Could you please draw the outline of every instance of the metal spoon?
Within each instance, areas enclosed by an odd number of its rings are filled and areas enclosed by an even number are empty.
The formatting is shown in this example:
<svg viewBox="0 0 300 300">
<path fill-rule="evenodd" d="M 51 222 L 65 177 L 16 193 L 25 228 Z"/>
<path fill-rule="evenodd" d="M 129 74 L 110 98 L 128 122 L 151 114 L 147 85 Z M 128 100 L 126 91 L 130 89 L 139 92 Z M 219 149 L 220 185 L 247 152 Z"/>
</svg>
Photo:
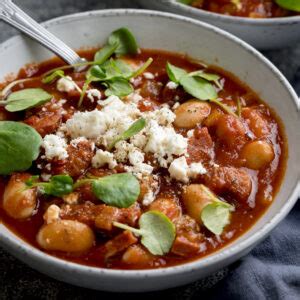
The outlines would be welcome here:
<svg viewBox="0 0 300 300">
<path fill-rule="evenodd" d="M 67 63 L 71 65 L 84 62 L 85 60 L 63 42 L 39 24 L 29 16 L 17 6 L 10 0 L 0 0 L 0 19 L 11 25 L 17 29 L 21 31 L 36 41 L 41 44 L 54 53 Z"/>
</svg>

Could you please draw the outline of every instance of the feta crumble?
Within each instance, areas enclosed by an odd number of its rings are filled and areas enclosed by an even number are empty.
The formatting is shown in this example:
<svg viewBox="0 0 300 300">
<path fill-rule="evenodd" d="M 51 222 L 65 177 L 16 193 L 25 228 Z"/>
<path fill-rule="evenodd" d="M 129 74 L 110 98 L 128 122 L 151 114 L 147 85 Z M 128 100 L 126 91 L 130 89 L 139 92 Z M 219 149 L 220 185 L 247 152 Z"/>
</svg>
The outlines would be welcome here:
<svg viewBox="0 0 300 300">
<path fill-rule="evenodd" d="M 101 99 L 101 92 L 99 90 L 95 89 L 91 89 L 87 90 L 86 94 L 88 99 L 93 103 L 96 100 L 94 99 L 98 100 Z"/>
<path fill-rule="evenodd" d="M 172 90 L 177 88 L 178 86 L 178 84 L 172 81 L 169 81 L 166 85 L 167 88 Z"/>
<path fill-rule="evenodd" d="M 147 79 L 151 79 L 150 80 L 155 78 L 154 74 L 150 72 L 145 72 L 144 74 L 143 72 L 143 76 Z"/>
<path fill-rule="evenodd" d="M 102 151 L 104 150 L 98 149 L 96 153 L 92 159 L 92 166 L 95 168 L 100 168 L 107 164 L 110 169 L 112 169 L 116 167 L 117 165 L 117 163 L 115 159 L 114 158 L 113 154 L 107 151 Z"/>
<path fill-rule="evenodd" d="M 66 148 L 67 148 L 67 144 L 65 140 L 61 137 L 53 134 L 50 134 L 45 136 L 43 140 L 42 147 L 44 147 L 45 151 L 45 158 L 49 160 L 56 158 L 60 160 L 67 159 L 68 155 Z"/>
<path fill-rule="evenodd" d="M 57 205 L 53 204 L 51 205 L 50 205 L 43 216 L 44 221 L 45 219 L 46 224 L 49 224 L 54 222 L 60 219 L 60 209 Z"/>
<path fill-rule="evenodd" d="M 57 82 L 57 90 L 61 92 L 70 92 L 76 89 L 77 85 L 76 84 L 70 76 L 65 76 L 67 77 L 60 78 Z"/>
</svg>

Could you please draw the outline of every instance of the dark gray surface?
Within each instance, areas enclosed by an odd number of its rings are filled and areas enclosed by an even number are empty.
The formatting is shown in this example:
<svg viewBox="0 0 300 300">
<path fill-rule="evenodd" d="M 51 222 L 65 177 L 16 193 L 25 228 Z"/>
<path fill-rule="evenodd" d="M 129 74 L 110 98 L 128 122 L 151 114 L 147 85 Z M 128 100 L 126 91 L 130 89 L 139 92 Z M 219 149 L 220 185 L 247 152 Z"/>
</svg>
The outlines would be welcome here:
<svg viewBox="0 0 300 300">
<path fill-rule="evenodd" d="M 96 298 L 105 299 L 111 298 L 112 294 L 83 289 L 56 281 L 33 270 L 17 260 L 0 248 L 0 300 L 5 299 L 22 299 L 26 298 L 35 299 L 54 299 L 59 298 L 67 299 L 92 299 Z M 114 7 L 135 7 L 134 1 L 126 0 L 53 0 L 14 0 L 38 21 L 42 21 L 59 16 L 89 10 L 93 10 Z M 243 260 L 235 264 L 228 269 L 223 270 L 205 280 L 201 280 L 188 286 L 160 292 L 140 295 L 130 295 L 130 299 L 148 299 L 156 297 L 163 297 L 167 299 L 181 300 L 198 299 L 205 291 L 210 295 L 215 283 L 219 282 L 218 286 L 226 285 L 226 281 L 222 280 L 228 273 L 233 279 L 237 271 L 255 252 L 259 252 L 258 247 L 254 252 Z M 265 53 L 281 70 L 285 74 L 300 95 L 300 44 L 290 48 L 278 51 L 270 51 Z M 15 31 L 5 24 L 0 21 L 0 43 L 15 34 Z M 265 244 L 273 240 L 280 231 L 289 226 L 289 218 L 282 223 L 266 241 Z M 232 299 L 239 299 L 238 295 L 232 295 Z M 296 267 L 299 267 L 299 261 L 295 261 Z M 202 299 L 212 299 L 208 296 Z M 294 209 L 294 218 L 296 212 Z M 289 217 L 293 217 L 291 213 Z M 129 298 L 128 294 L 125 298 Z"/>
</svg>

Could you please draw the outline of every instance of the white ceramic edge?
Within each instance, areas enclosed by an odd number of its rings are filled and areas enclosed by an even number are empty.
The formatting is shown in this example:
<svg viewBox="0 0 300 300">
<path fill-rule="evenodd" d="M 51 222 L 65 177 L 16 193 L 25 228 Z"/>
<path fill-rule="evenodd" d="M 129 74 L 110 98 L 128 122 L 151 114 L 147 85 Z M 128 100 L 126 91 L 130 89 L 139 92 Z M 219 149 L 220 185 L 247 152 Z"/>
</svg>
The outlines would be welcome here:
<svg viewBox="0 0 300 300">
<path fill-rule="evenodd" d="M 212 12 L 196 8 L 177 2 L 173 0 L 155 0 L 168 7 L 175 8 L 190 14 L 194 16 L 201 17 L 210 17 L 211 19 L 220 20 L 224 21 L 224 22 L 236 24 L 237 23 L 248 25 L 261 25 L 265 26 L 284 25 L 289 25 L 293 24 L 298 23 L 300 24 L 300 15 L 284 17 L 274 18 L 263 18 L 259 19 L 234 16 L 225 15 Z"/>
<path fill-rule="evenodd" d="M 224 266 L 232 262 L 233 257 L 238 258 L 245 254 L 270 233 L 270 231 L 282 221 L 292 208 L 296 202 L 300 193 L 300 182 L 298 178 L 298 183 L 292 188 L 293 192 L 289 195 L 285 204 L 272 219 L 259 230 L 250 237 L 236 245 L 219 251 L 216 253 L 192 262 L 176 266 L 159 269 L 141 270 L 115 270 L 100 268 L 86 266 L 66 261 L 49 255 L 29 245 L 18 238 L 12 238 L 7 236 L 0 232 L 0 236 L 1 244 L 7 249 L 13 249 L 16 256 L 25 262 L 27 258 L 31 258 L 36 261 L 51 263 L 52 266 L 62 270 L 69 267 L 73 272 L 105 276 L 113 280 L 123 276 L 130 279 L 147 278 L 160 278 L 178 274 L 187 274 L 193 272 L 198 269 L 214 265 Z M 289 83 L 277 68 L 273 64 L 254 48 L 233 35 L 206 23 L 185 17 L 172 14 L 155 11 L 130 9 L 111 9 L 109 10 L 89 11 L 56 18 L 43 23 L 46 27 L 50 27 L 56 24 L 65 24 L 75 19 L 85 18 L 92 15 L 101 17 L 102 16 L 135 15 L 156 16 L 160 16 L 172 19 L 176 19 L 204 27 L 213 31 L 217 34 L 227 38 L 238 44 L 260 60 L 264 64 L 268 67 L 271 71 L 285 87 L 294 101 L 295 109 L 299 111 L 300 104 L 297 95 Z M 21 37 L 17 36 L 11 38 L 0 45 L 0 50 L 5 48 L 18 41 Z M 225 259 L 228 262 L 224 263 Z"/>
</svg>

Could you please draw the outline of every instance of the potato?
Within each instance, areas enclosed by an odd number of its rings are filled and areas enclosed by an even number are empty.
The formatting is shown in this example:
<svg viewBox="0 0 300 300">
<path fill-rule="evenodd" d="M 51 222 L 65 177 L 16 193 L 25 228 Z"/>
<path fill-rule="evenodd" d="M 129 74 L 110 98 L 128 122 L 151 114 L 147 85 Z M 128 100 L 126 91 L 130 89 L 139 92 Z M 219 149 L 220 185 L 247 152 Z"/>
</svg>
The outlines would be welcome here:
<svg viewBox="0 0 300 300">
<path fill-rule="evenodd" d="M 95 241 L 95 237 L 93 232 L 90 227 L 80 222 L 71 220 L 58 220 L 49 224 L 42 226 L 37 235 L 37 241 L 40 246 L 41 247 L 46 250 L 59 251 L 75 253 L 78 252 L 84 252 L 90 249 L 93 245 Z"/>
<path fill-rule="evenodd" d="M 190 129 L 194 128 L 197 124 L 201 124 L 205 118 L 209 116 L 211 109 L 210 105 L 208 103 L 199 101 L 200 100 L 190 100 L 182 104 L 175 110 L 176 118 L 174 122 L 175 127 Z"/>
<path fill-rule="evenodd" d="M 264 167 L 270 163 L 274 158 L 274 151 L 272 145 L 265 141 L 254 141 L 247 143 L 243 148 L 241 154 L 241 158 L 245 159 L 246 167 L 247 167 L 251 169 L 258 170 Z"/>
</svg>

